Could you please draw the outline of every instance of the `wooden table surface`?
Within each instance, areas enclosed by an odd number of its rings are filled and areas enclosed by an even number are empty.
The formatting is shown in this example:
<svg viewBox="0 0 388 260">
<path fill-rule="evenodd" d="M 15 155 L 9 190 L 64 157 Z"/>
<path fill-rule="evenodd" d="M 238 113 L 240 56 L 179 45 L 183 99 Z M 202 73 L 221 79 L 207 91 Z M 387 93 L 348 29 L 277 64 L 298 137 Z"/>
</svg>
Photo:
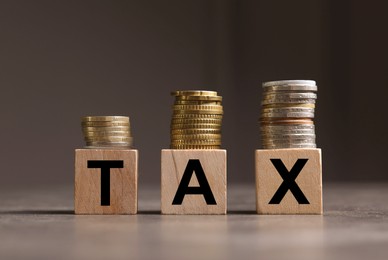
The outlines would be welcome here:
<svg viewBox="0 0 388 260">
<path fill-rule="evenodd" d="M 32 188 L 20 190 L 0 189 L 0 259 L 130 259 L 274 259 L 388 259 L 388 184 L 336 184 L 324 183 L 324 216 L 273 215 L 265 216 L 255 214 L 255 194 L 253 185 L 228 186 L 228 215 L 218 216 L 180 216 L 160 215 L 160 187 L 139 187 L 139 214 L 131 216 L 82 216 L 73 214 L 73 187 Z"/>
</svg>

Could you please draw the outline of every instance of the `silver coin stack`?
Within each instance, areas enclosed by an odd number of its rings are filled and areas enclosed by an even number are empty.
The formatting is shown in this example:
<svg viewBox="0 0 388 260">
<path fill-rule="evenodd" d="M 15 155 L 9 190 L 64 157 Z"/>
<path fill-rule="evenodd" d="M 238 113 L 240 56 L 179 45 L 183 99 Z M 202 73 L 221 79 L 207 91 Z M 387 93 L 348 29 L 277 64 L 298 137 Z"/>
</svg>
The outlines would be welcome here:
<svg viewBox="0 0 388 260">
<path fill-rule="evenodd" d="M 260 121 L 261 138 L 263 149 L 269 149 L 296 148 L 316 148 L 316 141 L 314 122 L 313 122 L 317 88 L 315 81 L 309 80 L 285 80 L 281 81 L 273 81 L 263 83 L 263 97 Z"/>
</svg>

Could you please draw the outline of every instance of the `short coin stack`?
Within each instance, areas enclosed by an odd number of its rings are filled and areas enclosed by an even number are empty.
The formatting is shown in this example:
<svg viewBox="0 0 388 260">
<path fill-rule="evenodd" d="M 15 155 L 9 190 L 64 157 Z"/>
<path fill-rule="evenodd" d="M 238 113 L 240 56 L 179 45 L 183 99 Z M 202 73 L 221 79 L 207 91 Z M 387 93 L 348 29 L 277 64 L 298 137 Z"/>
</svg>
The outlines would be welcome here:
<svg viewBox="0 0 388 260">
<path fill-rule="evenodd" d="M 123 116 L 87 116 L 82 118 L 82 129 L 86 143 L 86 148 L 124 148 L 131 148 L 133 143 L 133 139 L 131 135 L 129 117 Z"/>
<path fill-rule="evenodd" d="M 222 97 L 217 95 L 217 92 L 213 91 L 176 91 L 171 93 L 175 98 L 175 102 L 173 106 L 173 114 L 171 124 L 171 149 L 220 149 L 221 143 L 221 131 L 223 108 L 221 104 L 222 100 Z"/>
<path fill-rule="evenodd" d="M 293 148 L 316 148 L 315 137 L 315 129 L 313 120 L 314 116 L 315 102 L 317 97 L 316 93 L 317 89 L 316 82 L 311 80 L 286 80 L 282 81 L 273 81 L 263 83 L 263 97 L 260 122 L 261 124 L 261 136 L 262 144 L 264 149 Z"/>
</svg>

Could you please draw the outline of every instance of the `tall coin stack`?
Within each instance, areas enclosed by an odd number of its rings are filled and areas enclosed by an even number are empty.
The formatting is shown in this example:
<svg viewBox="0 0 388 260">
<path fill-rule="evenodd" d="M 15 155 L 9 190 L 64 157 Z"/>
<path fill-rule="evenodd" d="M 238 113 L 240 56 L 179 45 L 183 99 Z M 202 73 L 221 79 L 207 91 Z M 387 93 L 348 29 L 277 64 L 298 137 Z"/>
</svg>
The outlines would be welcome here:
<svg viewBox="0 0 388 260">
<path fill-rule="evenodd" d="M 221 145 L 221 131 L 223 108 L 221 104 L 222 100 L 222 97 L 217 95 L 217 92 L 213 91 L 176 91 L 171 93 L 175 98 L 175 102 L 173 106 L 173 114 L 171 124 L 171 149 L 220 149 Z"/>
<path fill-rule="evenodd" d="M 260 122 L 261 124 L 261 136 L 262 144 L 264 149 L 297 148 L 316 148 L 315 138 L 316 140 L 314 122 L 313 122 L 317 88 L 315 81 L 309 80 L 285 80 L 283 81 L 273 81 L 263 83 L 263 97 Z"/>
<path fill-rule="evenodd" d="M 129 117 L 123 116 L 87 116 L 82 118 L 82 129 L 86 143 L 86 148 L 131 148 L 133 144 L 133 139 L 131 135 L 130 126 L 130 122 Z"/>
</svg>

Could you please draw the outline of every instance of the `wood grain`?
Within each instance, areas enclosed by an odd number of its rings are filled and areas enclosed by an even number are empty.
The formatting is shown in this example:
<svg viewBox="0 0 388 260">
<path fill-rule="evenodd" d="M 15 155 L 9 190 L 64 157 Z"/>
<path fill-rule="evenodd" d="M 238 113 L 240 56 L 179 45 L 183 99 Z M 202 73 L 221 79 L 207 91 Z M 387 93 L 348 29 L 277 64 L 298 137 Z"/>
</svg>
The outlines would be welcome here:
<svg viewBox="0 0 388 260">
<path fill-rule="evenodd" d="M 75 179 L 74 202 L 75 214 L 137 214 L 138 163 L 138 150 L 132 150 L 83 149 L 77 149 L 75 152 Z M 123 160 L 124 164 L 124 168 L 114 168 L 110 169 L 110 206 L 101 206 L 101 169 L 95 168 L 87 168 L 87 160 Z"/>
<path fill-rule="evenodd" d="M 226 171 L 226 150 L 178 150 L 166 149 L 161 151 L 161 210 L 162 214 L 226 214 L 227 202 L 227 195 L 226 188 L 227 184 Z M 210 187 L 216 201 L 217 205 L 208 205 L 205 200 L 202 194 L 197 195 L 187 194 L 184 198 L 182 205 L 171 205 L 175 196 L 183 174 L 190 159 L 199 159 Z M 195 173 L 193 174 L 189 186 L 199 186 Z"/>
<path fill-rule="evenodd" d="M 269 150 L 256 150 L 256 201 L 258 214 L 322 214 L 322 174 L 321 149 L 271 149 Z M 279 204 L 268 204 L 282 183 L 283 179 L 269 159 L 280 159 L 289 171 L 294 165 L 297 160 L 304 158 L 309 159 L 295 180 L 298 185 L 310 204 L 299 204 L 289 189 Z"/>
</svg>

